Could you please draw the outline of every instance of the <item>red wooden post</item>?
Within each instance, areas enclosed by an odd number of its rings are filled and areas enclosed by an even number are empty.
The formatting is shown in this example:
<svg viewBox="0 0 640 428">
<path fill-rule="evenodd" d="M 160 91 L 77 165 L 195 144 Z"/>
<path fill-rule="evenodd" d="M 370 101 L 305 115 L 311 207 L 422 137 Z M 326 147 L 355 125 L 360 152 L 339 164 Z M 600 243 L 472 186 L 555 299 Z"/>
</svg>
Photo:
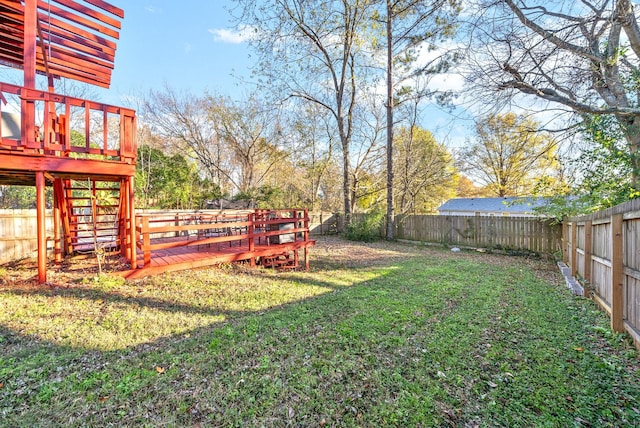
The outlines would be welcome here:
<svg viewBox="0 0 640 428">
<path fill-rule="evenodd" d="M 61 220 L 61 197 L 60 186 L 58 186 L 59 179 L 56 179 L 53 188 L 54 208 L 53 217 L 54 239 L 54 259 L 56 263 L 60 263 L 62 261 L 61 238 L 60 228 Z"/>
<path fill-rule="evenodd" d="M 47 245 L 46 238 L 46 226 L 45 209 L 46 205 L 45 196 L 45 177 L 43 171 L 36 171 L 36 197 L 37 219 L 38 270 L 38 282 L 42 284 L 46 282 Z"/>
<path fill-rule="evenodd" d="M 134 188 L 134 176 L 129 176 L 131 177 L 127 177 L 128 187 L 127 193 L 128 197 L 128 217 L 127 222 L 129 226 L 129 242 L 130 250 L 129 249 L 131 269 L 136 269 L 137 267 L 136 238 L 136 218 L 135 211 Z"/>
<path fill-rule="evenodd" d="M 149 220 L 148 216 L 142 216 L 142 229 L 141 231 L 143 244 L 142 245 L 142 249 L 144 257 L 144 267 L 150 267 L 151 261 L 151 250 L 149 224 Z"/>
<path fill-rule="evenodd" d="M 119 189 L 120 195 L 120 209 L 118 215 L 118 238 L 120 249 L 120 255 L 126 257 L 129 250 L 128 242 L 127 237 L 128 237 L 126 225 L 126 221 L 128 210 L 127 201 L 128 203 L 128 198 L 126 192 L 126 179 L 120 179 Z"/>
<path fill-rule="evenodd" d="M 24 87 L 30 89 L 36 89 L 36 52 L 37 46 L 36 39 L 37 17 L 37 0 L 26 0 L 24 8 L 24 36 L 23 55 Z M 22 129 L 21 142 L 23 146 L 28 146 L 36 140 L 35 115 L 35 102 L 24 98 L 29 96 L 29 90 L 22 90 L 20 95 L 22 96 L 21 115 Z"/>
<path fill-rule="evenodd" d="M 255 257 L 253 253 L 255 251 L 254 232 L 254 225 L 256 220 L 256 216 L 255 212 L 248 215 L 248 219 L 249 223 L 248 228 L 248 248 L 251 256 L 250 261 L 250 266 L 254 268 L 256 264 L 255 261 Z"/>
<path fill-rule="evenodd" d="M 305 244 L 304 248 L 305 270 L 309 270 L 310 266 L 309 253 L 309 249 L 308 245 L 309 239 L 309 224 L 308 209 L 305 209 L 304 212 L 304 240 Z"/>
<path fill-rule="evenodd" d="M 298 215 L 298 211 L 297 210 L 293 210 L 291 213 L 291 216 L 294 221 L 293 226 L 294 229 L 297 229 L 299 225 Z M 297 237 L 298 233 L 296 232 L 294 232 L 294 244 L 297 240 Z M 297 250 L 296 252 L 296 257 L 297 255 Z"/>
<path fill-rule="evenodd" d="M 24 82 L 24 86 L 28 88 L 35 89 L 36 87 L 36 54 L 37 44 L 36 40 L 37 24 L 37 0 L 25 0 L 24 5 L 24 41 L 23 50 Z"/>
</svg>

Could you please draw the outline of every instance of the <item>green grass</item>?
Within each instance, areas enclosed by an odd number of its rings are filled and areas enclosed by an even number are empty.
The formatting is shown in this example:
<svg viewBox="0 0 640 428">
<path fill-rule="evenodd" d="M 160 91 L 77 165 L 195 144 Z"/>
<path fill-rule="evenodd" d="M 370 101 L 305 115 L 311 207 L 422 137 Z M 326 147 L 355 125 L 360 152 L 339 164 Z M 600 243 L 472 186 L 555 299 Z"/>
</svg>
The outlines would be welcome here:
<svg viewBox="0 0 640 428">
<path fill-rule="evenodd" d="M 313 251 L 312 272 L 278 273 L 229 267 L 165 275 L 130 283 L 102 279 L 66 283 L 59 287 L 36 286 L 9 269 L 3 269 L 0 284 L 0 426 L 551 426 L 640 426 L 640 357 L 625 336 L 609 332 L 607 317 L 589 301 L 569 296 L 550 262 L 479 254 L 455 254 L 432 249 L 383 243 L 364 245 L 324 239 Z"/>
</svg>

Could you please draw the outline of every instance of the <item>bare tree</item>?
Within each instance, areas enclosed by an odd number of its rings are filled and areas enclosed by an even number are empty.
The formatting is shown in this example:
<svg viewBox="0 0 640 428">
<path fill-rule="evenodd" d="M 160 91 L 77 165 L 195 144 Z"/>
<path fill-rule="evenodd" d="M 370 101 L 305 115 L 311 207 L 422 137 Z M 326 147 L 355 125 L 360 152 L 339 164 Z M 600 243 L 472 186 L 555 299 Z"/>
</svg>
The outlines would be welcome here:
<svg viewBox="0 0 640 428">
<path fill-rule="evenodd" d="M 296 112 L 290 127 L 291 151 L 293 163 L 303 171 L 304 179 L 307 183 L 308 192 L 302 191 L 305 200 L 312 210 L 319 210 L 322 186 L 334 162 L 335 152 L 334 154 L 335 139 L 332 130 L 331 121 L 325 110 L 314 104 L 305 103 L 294 110 Z"/>
<path fill-rule="evenodd" d="M 235 102 L 223 97 L 208 95 L 198 97 L 188 93 L 179 93 L 168 87 L 161 91 L 152 91 L 144 102 L 142 119 L 153 131 L 165 139 L 165 150 L 177 151 L 195 160 L 198 164 L 205 178 L 218 186 L 222 193 L 238 192 L 245 193 L 260 185 L 271 171 L 274 164 L 286 155 L 279 147 L 279 116 L 276 110 L 269 108 L 256 98 Z"/>
<path fill-rule="evenodd" d="M 276 163 L 289 155 L 278 146 L 282 135 L 277 110 L 269 107 L 256 98 L 252 98 L 239 102 L 233 102 L 227 99 L 213 97 L 209 97 L 209 119 L 214 125 L 218 136 L 230 154 L 232 162 L 235 166 L 229 176 L 231 181 L 239 192 L 246 193 L 261 185 Z"/>
<path fill-rule="evenodd" d="M 264 77 L 271 87 L 277 87 L 281 95 L 295 97 L 308 101 L 326 110 L 333 118 L 342 149 L 342 168 L 344 208 L 348 222 L 354 207 L 352 199 L 353 185 L 351 178 L 351 154 L 354 129 L 354 115 L 359 93 L 367 90 L 367 66 L 371 59 L 370 44 L 365 43 L 372 4 L 371 0 L 270 0 L 258 2 L 254 0 L 235 0 L 238 5 L 238 25 L 244 29 L 248 27 L 256 30 L 256 36 L 250 42 L 258 54 L 260 61 L 256 68 L 256 73 Z"/>
<path fill-rule="evenodd" d="M 142 103 L 141 121 L 147 124 L 152 132 L 163 138 L 167 149 L 171 146 L 185 155 L 197 161 L 205 178 L 214 182 L 224 192 L 233 181 L 231 166 L 228 162 L 228 157 L 226 149 L 214 124 L 210 119 L 211 101 L 208 97 L 198 97 L 186 92 L 179 92 L 167 86 L 161 91 L 151 91 Z"/>
<path fill-rule="evenodd" d="M 633 3 L 629 0 L 580 0 L 560 2 L 513 0 L 480 1 L 477 20 L 473 23 L 471 56 L 474 60 L 471 77 L 476 86 L 491 90 L 494 97 L 502 93 L 510 103 L 520 95 L 531 96 L 548 104 L 538 105 L 539 109 L 557 108 L 577 114 L 614 115 L 623 130 L 628 149 L 634 160 L 633 182 L 637 189 L 640 170 L 640 157 L 637 152 L 640 147 L 640 87 L 638 77 L 640 73 L 640 27 Z"/>
<path fill-rule="evenodd" d="M 386 238 L 390 240 L 394 238 L 394 169 L 393 165 L 394 153 L 393 147 L 394 137 L 394 110 L 396 103 L 401 102 L 402 94 L 407 95 L 407 88 L 401 86 L 404 81 L 422 74 L 439 72 L 447 68 L 451 58 L 445 54 L 425 63 L 418 60 L 418 52 L 434 50 L 434 44 L 452 35 L 455 27 L 455 18 L 460 9 L 456 1 L 440 0 L 425 1 L 421 0 L 385 0 L 382 12 L 376 15 L 377 19 L 384 24 L 386 32 L 386 141 L 387 177 L 386 181 L 387 199 L 387 219 Z M 423 98 L 429 94 L 414 87 L 410 92 L 413 98 Z"/>
</svg>

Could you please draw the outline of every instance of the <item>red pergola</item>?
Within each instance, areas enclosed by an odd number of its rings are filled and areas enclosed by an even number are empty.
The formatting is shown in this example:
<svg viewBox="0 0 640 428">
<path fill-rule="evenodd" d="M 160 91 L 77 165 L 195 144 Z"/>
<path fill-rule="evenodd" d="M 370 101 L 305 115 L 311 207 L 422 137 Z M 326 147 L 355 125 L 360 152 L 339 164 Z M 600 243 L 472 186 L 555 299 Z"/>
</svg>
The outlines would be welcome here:
<svg viewBox="0 0 640 428">
<path fill-rule="evenodd" d="M 46 282 L 47 240 L 45 225 L 45 187 L 53 186 L 54 230 L 53 242 L 56 261 L 61 261 L 63 255 L 79 251 L 97 251 L 102 247 L 97 238 L 102 238 L 129 260 L 132 269 L 124 274 L 130 278 L 179 269 L 195 268 L 226 262 L 242 261 L 277 268 L 298 267 L 298 250 L 304 250 L 304 266 L 309 267 L 309 248 L 315 244 L 309 237 L 307 210 L 282 210 L 236 214 L 197 213 L 181 215 L 170 219 L 142 216 L 136 225 L 133 182 L 137 151 L 135 139 L 136 116 L 133 110 L 54 93 L 56 79 L 65 78 L 103 87 L 109 87 L 123 11 L 101 0 L 0 0 L 0 63 L 24 70 L 24 84 L 20 86 L 0 82 L 0 112 L 4 117 L 3 104 L 21 111 L 12 128 L 20 130 L 7 137 L 0 121 L 0 184 L 36 185 L 38 261 L 38 282 Z M 37 74 L 47 76 L 47 90 L 36 89 Z M 100 192 L 112 192 L 111 202 L 97 203 Z M 84 181 L 86 187 L 80 190 L 77 184 Z M 94 242 L 87 241 L 87 231 Z M 107 212 L 112 220 L 104 221 Z"/>
<path fill-rule="evenodd" d="M 0 61 L 6 65 L 24 69 L 25 87 L 35 88 L 35 73 L 41 73 L 50 77 L 50 90 L 52 79 L 62 77 L 109 88 L 116 50 L 116 44 L 124 15 L 123 10 L 101 0 L 0 0 Z"/>
<path fill-rule="evenodd" d="M 133 189 L 136 156 L 135 129 L 135 111 L 58 94 L 54 90 L 54 81 L 64 78 L 108 88 L 110 84 L 123 10 L 101 0 L 0 0 L 0 63 L 23 70 L 24 82 L 22 86 L 0 83 L 0 109 L 13 102 L 13 109 L 19 108 L 19 136 L 6 136 L 0 132 L 0 184 L 35 184 L 38 230 L 38 281 L 46 282 L 45 186 L 52 185 L 54 190 L 54 239 L 57 259 L 72 245 L 73 225 L 77 222 L 69 201 L 73 193 L 71 180 L 90 180 L 96 193 L 96 181 L 119 183 L 120 200 L 118 211 L 118 245 L 135 268 L 136 258 Z M 85 141 L 81 145 L 71 140 L 72 132 L 79 133 L 70 126 L 72 113 L 80 119 Z M 36 88 L 37 74 L 47 77 L 47 90 Z"/>
</svg>

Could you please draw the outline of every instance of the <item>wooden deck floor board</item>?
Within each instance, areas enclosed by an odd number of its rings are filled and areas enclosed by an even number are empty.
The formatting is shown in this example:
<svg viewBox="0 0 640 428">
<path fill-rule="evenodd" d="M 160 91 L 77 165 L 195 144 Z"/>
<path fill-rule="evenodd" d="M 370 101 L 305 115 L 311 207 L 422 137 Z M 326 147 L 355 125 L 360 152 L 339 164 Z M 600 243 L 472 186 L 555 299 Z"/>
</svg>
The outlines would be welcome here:
<svg viewBox="0 0 640 428">
<path fill-rule="evenodd" d="M 268 245 L 264 242 L 255 243 L 253 252 L 249 250 L 249 243 L 245 241 L 239 245 L 230 245 L 234 242 L 225 242 L 213 244 L 193 245 L 156 250 L 151 252 L 151 262 L 149 266 L 144 267 L 144 257 L 142 253 L 137 254 L 138 269 L 126 271 L 121 274 L 128 279 L 134 279 L 156 274 L 166 272 L 211 266 L 223 263 L 235 262 L 300 250 L 314 245 L 316 241 L 300 241 L 283 244 L 274 244 Z M 168 241 L 181 238 L 167 238 Z"/>
</svg>

